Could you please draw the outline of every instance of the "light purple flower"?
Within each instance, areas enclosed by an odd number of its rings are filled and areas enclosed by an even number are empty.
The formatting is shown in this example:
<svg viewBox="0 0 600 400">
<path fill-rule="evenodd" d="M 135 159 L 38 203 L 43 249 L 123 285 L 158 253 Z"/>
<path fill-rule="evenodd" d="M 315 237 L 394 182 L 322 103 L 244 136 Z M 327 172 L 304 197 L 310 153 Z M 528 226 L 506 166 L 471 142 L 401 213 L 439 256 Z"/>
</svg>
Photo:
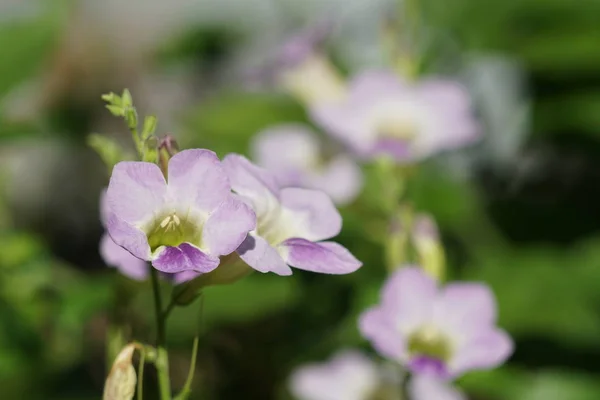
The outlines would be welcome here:
<svg viewBox="0 0 600 400">
<path fill-rule="evenodd" d="M 369 158 L 384 154 L 389 155 L 400 162 L 413 162 L 445 150 L 462 147 L 478 139 L 480 131 L 472 113 L 469 95 L 459 83 L 440 79 L 430 79 L 417 82 L 406 82 L 392 73 L 383 71 L 371 71 L 360 74 L 350 83 L 347 96 L 343 101 L 315 104 L 311 111 L 314 120 L 332 135 L 349 145 L 360 157 Z"/>
<path fill-rule="evenodd" d="M 346 204 L 350 202 L 358 195 L 363 183 L 363 177 L 359 166 L 347 155 L 339 154 L 327 161 L 324 158 L 323 149 L 318 137 L 308 127 L 298 124 L 276 126 L 260 132 L 254 139 L 252 145 L 253 157 L 257 164 L 273 173 L 281 187 L 291 187 L 291 186 L 322 190 L 330 196 L 336 204 Z"/>
<path fill-rule="evenodd" d="M 513 350 L 513 342 L 506 332 L 496 327 L 497 309 L 493 294 L 486 285 L 477 283 L 452 283 L 440 288 L 422 269 L 415 267 L 402 267 L 390 277 L 383 288 L 381 303 L 365 312 L 360 318 L 359 325 L 362 335 L 371 341 L 376 350 L 381 354 L 404 365 L 414 373 L 434 376 L 443 379 L 453 378 L 471 370 L 492 368 L 501 364 L 510 356 Z"/>
<path fill-rule="evenodd" d="M 337 235 L 341 231 L 342 219 L 329 197 L 321 191 L 297 188 L 280 188 L 274 177 L 265 170 L 256 166 L 242 156 L 230 154 L 223 161 L 234 192 L 254 208 L 257 218 L 256 230 L 252 231 L 237 251 L 241 258 L 251 267 L 262 272 L 274 272 L 280 275 L 290 275 L 292 271 L 288 265 L 304 270 L 323 273 L 342 274 L 354 272 L 362 265 L 347 249 L 337 243 L 325 240 Z"/>
<path fill-rule="evenodd" d="M 169 160 L 167 181 L 157 165 L 145 162 L 120 162 L 114 167 L 107 192 L 109 214 L 107 229 L 114 242 L 138 258 L 148 261 L 158 270 L 167 273 L 176 273 L 184 271 L 208 272 L 219 266 L 219 256 L 233 252 L 246 237 L 247 233 L 255 227 L 255 215 L 249 207 L 231 194 L 229 181 L 218 158 L 213 151 L 198 149 L 181 151 Z"/>
<path fill-rule="evenodd" d="M 427 376 L 421 375 L 414 375 L 410 380 L 408 388 L 410 400 L 466 400 L 466 396 L 457 389 L 451 386 L 447 382 Z"/>
<path fill-rule="evenodd" d="M 296 399 L 301 400 L 369 400 L 381 386 L 381 373 L 377 365 L 365 355 L 357 351 L 347 350 L 338 354 L 328 361 L 323 363 L 308 364 L 294 371 L 290 380 L 290 390 Z"/>
<path fill-rule="evenodd" d="M 115 243 L 106 231 L 100 241 L 99 252 L 105 263 L 110 266 L 115 267 L 124 275 L 135 280 L 145 280 L 148 276 L 148 267 L 146 262 L 134 256 L 129 252 Z M 102 191 L 100 198 L 100 218 L 102 226 L 106 228 L 106 224 L 109 219 L 110 212 L 107 201 L 106 195 L 106 191 Z"/>
</svg>

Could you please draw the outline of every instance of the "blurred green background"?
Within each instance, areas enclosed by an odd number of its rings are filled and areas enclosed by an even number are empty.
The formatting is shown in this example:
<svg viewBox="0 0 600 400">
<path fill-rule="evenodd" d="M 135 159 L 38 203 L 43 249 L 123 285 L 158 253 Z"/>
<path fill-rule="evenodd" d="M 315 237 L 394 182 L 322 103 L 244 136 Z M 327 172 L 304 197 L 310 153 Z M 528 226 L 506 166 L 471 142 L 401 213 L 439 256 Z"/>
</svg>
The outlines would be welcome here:
<svg viewBox="0 0 600 400">
<path fill-rule="evenodd" d="M 344 0 L 197 0 L 67 1 L 0 0 L 0 397 L 4 399 L 95 399 L 101 396 L 107 366 L 105 339 L 112 323 L 126 324 L 126 338 L 152 342 L 154 335 L 149 283 L 132 283 L 104 265 L 97 252 L 102 229 L 98 217 L 98 195 L 108 181 L 108 172 L 97 155 L 85 145 L 88 133 L 99 132 L 128 144 L 127 129 L 104 109 L 99 95 L 129 87 L 142 114 L 155 113 L 160 119 L 159 132 L 171 132 L 183 147 L 208 147 L 223 155 L 229 152 L 246 153 L 252 135 L 274 123 L 308 121 L 304 108 L 292 98 L 274 90 L 243 90 L 243 71 L 267 60 L 275 46 L 326 11 L 336 10 L 341 22 L 331 41 L 331 55 L 348 72 L 382 64 L 376 49 L 383 10 L 394 9 L 394 1 Z M 459 78 L 471 88 L 487 134 L 483 142 L 471 149 L 428 161 L 408 184 L 415 209 L 432 213 L 440 224 L 452 278 L 482 280 L 494 287 L 500 306 L 500 323 L 516 338 L 516 352 L 508 364 L 494 371 L 470 374 L 459 382 L 473 400 L 591 400 L 600 398 L 600 126 L 600 0 L 555 0 L 451 1 L 420 0 L 421 20 L 427 32 L 427 71 Z M 255 274 L 232 285 L 207 289 L 201 319 L 198 305 L 175 311 L 168 328 L 173 385 L 180 388 L 186 376 L 193 334 L 199 326 L 202 332 L 193 399 L 287 399 L 286 379 L 296 365 L 325 358 L 340 348 L 358 347 L 371 351 L 356 329 L 356 316 L 376 300 L 385 272 L 378 236 L 384 233 L 382 222 L 370 217 L 378 193 L 367 185 L 358 201 L 342 209 L 345 227 L 339 238 L 365 265 L 350 276 L 325 276 L 296 271 L 292 277 Z M 146 398 L 152 399 L 155 375 L 151 367 L 146 369 Z"/>
</svg>

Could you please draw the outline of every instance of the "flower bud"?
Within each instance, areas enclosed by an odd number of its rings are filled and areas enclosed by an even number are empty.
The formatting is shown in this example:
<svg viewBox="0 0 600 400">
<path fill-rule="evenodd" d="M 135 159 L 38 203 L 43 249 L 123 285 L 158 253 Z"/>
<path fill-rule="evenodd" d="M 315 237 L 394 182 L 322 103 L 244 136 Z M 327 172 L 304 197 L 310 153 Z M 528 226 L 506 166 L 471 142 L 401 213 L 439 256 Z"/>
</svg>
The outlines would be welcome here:
<svg viewBox="0 0 600 400">
<path fill-rule="evenodd" d="M 136 373 L 132 363 L 132 357 L 136 348 L 135 344 L 130 343 L 122 349 L 116 358 L 113 364 L 110 372 L 106 380 L 104 388 L 103 400 L 130 400 L 134 397 L 136 382 Z"/>
</svg>

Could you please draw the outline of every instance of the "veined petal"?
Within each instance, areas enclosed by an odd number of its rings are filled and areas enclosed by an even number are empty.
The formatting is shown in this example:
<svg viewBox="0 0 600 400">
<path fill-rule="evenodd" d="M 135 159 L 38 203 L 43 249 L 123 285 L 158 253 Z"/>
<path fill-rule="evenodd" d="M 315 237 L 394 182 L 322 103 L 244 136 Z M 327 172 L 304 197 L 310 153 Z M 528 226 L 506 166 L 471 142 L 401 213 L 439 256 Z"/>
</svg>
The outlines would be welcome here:
<svg viewBox="0 0 600 400">
<path fill-rule="evenodd" d="M 298 237 L 312 241 L 318 241 L 328 239 L 336 235 L 340 232 L 342 225 L 342 220 L 340 215 L 330 198 L 324 193 L 318 190 L 303 189 L 297 188 L 285 188 L 280 191 L 281 204 L 283 208 L 293 212 L 295 221 L 294 231 L 296 231 L 294 237 Z"/>
<path fill-rule="evenodd" d="M 385 284 L 383 290 L 382 306 L 388 310 L 395 316 L 396 323 L 405 333 L 417 328 L 424 323 L 430 321 L 433 316 L 435 302 L 438 290 L 435 281 L 426 274 L 421 268 L 405 266 L 397 270 L 388 280 Z"/>
<path fill-rule="evenodd" d="M 282 258 L 275 248 L 265 241 L 262 237 L 251 234 L 249 234 L 242 244 L 238 247 L 237 252 L 241 259 L 254 269 L 261 272 L 273 272 L 279 275 L 291 275 L 292 271 Z"/>
<path fill-rule="evenodd" d="M 226 199 L 230 192 L 230 186 L 229 181 L 220 161 L 213 151 L 201 149 L 191 149 L 182 151 L 173 156 L 169 162 L 168 169 L 168 186 L 170 194 L 179 206 L 185 209 L 192 207 L 198 208 L 206 213 L 210 212 Z"/>
<path fill-rule="evenodd" d="M 401 361 L 406 358 L 406 339 L 398 329 L 394 325 L 396 315 L 390 315 L 388 310 L 378 307 L 374 307 L 362 313 L 359 319 L 359 329 L 362 336 L 369 340 L 378 353 L 392 360 Z"/>
<path fill-rule="evenodd" d="M 219 264 L 219 258 L 208 255 L 203 252 L 198 248 L 188 243 L 183 243 L 176 247 L 168 246 L 157 249 L 157 254 L 153 257 L 152 264 L 157 270 L 167 273 L 177 273 L 185 271 L 193 271 L 205 273 L 214 270 Z"/>
<path fill-rule="evenodd" d="M 293 267 L 313 272 L 333 274 L 345 274 L 355 272 L 362 264 L 346 248 L 334 242 L 325 242 L 315 243 L 304 239 L 296 238 L 285 240 L 279 247 L 286 262 Z"/>
<path fill-rule="evenodd" d="M 165 202 L 167 187 L 164 177 L 157 165 L 145 162 L 119 162 L 113 169 L 107 192 L 107 198 L 109 209 L 119 219 L 130 225 L 137 225 L 146 222 L 154 216 L 155 212 L 161 208 Z"/>
<path fill-rule="evenodd" d="M 255 229 L 256 225 L 256 216 L 249 206 L 234 196 L 229 194 L 228 199 L 223 202 L 209 217 L 203 228 L 203 235 L 204 247 L 208 248 L 210 254 L 218 256 L 232 253 L 245 239 L 249 231 Z"/>
<path fill-rule="evenodd" d="M 151 259 L 151 250 L 145 233 L 138 228 L 116 217 L 116 214 L 110 214 L 107 223 L 107 230 L 114 242 L 128 251 L 134 256 L 143 260 L 150 261 Z"/>
<path fill-rule="evenodd" d="M 99 250 L 101 256 L 107 265 L 115 267 L 124 275 L 135 280 L 145 280 L 149 274 L 147 262 L 136 257 L 126 250 L 115 243 L 106 232 L 101 238 Z"/>
<path fill-rule="evenodd" d="M 458 376 L 469 370 L 480 369 L 488 369 L 493 368 L 505 362 L 513 352 L 514 348 L 514 344 L 511 338 L 505 331 L 498 329 L 490 328 L 470 337 L 469 340 L 457 349 L 457 353 L 450 363 L 450 373 L 455 376 Z"/>
</svg>

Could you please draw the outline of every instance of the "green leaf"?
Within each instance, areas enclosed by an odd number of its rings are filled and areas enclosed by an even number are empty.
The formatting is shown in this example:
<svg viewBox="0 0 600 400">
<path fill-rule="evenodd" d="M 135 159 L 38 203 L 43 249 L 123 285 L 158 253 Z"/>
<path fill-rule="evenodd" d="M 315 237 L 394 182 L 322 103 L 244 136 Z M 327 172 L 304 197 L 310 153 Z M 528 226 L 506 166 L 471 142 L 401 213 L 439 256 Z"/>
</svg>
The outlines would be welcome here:
<svg viewBox="0 0 600 400">
<path fill-rule="evenodd" d="M 89 134 L 87 141 L 88 145 L 94 149 L 111 171 L 113 166 L 119 162 L 129 158 L 125 154 L 125 152 L 119 144 L 114 140 L 99 134 Z"/>
</svg>

